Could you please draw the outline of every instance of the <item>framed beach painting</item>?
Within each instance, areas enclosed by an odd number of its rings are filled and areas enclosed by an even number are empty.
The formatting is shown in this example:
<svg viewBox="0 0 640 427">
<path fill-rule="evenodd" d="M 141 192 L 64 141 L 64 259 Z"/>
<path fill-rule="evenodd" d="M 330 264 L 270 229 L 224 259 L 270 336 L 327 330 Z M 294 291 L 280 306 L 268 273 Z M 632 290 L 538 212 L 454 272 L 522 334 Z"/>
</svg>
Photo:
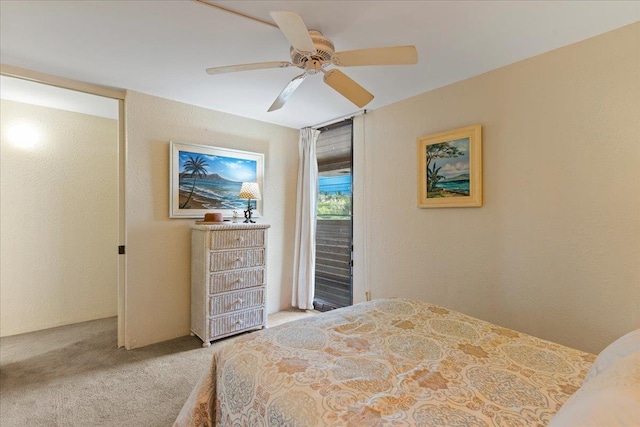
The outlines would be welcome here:
<svg viewBox="0 0 640 427">
<path fill-rule="evenodd" d="M 242 182 L 257 182 L 260 190 L 263 191 L 264 154 L 215 147 L 170 141 L 170 218 L 203 218 L 205 213 L 213 211 L 222 213 L 224 217 L 232 217 L 234 209 L 241 213 L 247 208 L 247 200 L 238 198 Z M 262 208 L 262 200 L 251 200 L 254 209 L 253 216 L 261 216 Z"/>
<path fill-rule="evenodd" d="M 482 189 L 482 137 L 481 124 L 462 128 L 421 137 L 417 139 L 418 153 L 418 207 L 422 208 L 443 207 L 481 207 L 483 202 Z"/>
</svg>

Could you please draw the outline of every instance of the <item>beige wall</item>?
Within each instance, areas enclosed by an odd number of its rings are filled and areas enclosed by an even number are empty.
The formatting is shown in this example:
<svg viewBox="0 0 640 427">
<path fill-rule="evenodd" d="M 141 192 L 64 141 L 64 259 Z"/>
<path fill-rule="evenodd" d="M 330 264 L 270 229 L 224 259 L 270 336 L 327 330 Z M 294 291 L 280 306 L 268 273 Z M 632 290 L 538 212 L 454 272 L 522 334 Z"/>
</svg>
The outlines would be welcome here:
<svg viewBox="0 0 640 427">
<path fill-rule="evenodd" d="M 537 336 L 595 353 L 616 338 L 640 325 L 640 23 L 376 110 L 357 120 L 354 185 L 360 197 L 355 200 L 356 236 L 355 298 L 361 301 L 367 289 L 373 297 L 398 296 L 422 299 Z M 416 137 L 478 123 L 483 125 L 484 163 L 484 208 L 417 209 L 417 176 Z"/>
<path fill-rule="evenodd" d="M 0 216 L 1 241 L 0 274 L 0 335 L 5 336 L 117 315 L 117 151 L 118 129 L 116 120 L 2 100 L 0 106 L 1 143 Z M 16 147 L 7 138 L 8 129 L 22 120 L 32 123 L 40 134 L 40 141 L 34 148 L 27 150 Z"/>
<path fill-rule="evenodd" d="M 298 154 L 297 145 L 299 131 L 134 92 L 128 92 L 126 102 L 127 164 L 126 168 L 127 278 L 125 347 L 133 348 L 189 334 L 190 325 L 190 226 L 195 219 L 169 219 L 169 144 L 171 140 L 261 153 L 265 154 L 265 174 L 263 194 L 264 212 L 259 222 L 270 223 L 267 278 L 267 311 L 274 312 L 291 305 L 292 260 Z"/>
</svg>

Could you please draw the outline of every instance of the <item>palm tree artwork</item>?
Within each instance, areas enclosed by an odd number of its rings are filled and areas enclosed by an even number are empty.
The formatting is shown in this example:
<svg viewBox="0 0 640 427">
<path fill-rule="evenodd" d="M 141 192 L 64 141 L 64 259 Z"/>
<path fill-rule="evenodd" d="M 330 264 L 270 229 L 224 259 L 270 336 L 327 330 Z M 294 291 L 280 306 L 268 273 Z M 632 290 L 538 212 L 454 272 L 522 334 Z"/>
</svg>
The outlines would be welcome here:
<svg viewBox="0 0 640 427">
<path fill-rule="evenodd" d="M 431 192 L 435 190 L 436 184 L 441 180 L 447 178 L 444 176 L 439 174 L 440 169 L 442 169 L 442 166 L 436 168 L 436 163 L 434 162 L 431 169 L 427 168 L 427 191 Z"/>
<path fill-rule="evenodd" d="M 207 170 L 206 168 L 208 165 L 206 161 L 203 157 L 198 155 L 196 156 L 189 155 L 188 160 L 184 164 L 184 169 L 180 176 L 190 175 L 193 180 L 193 184 L 191 188 L 190 192 L 187 198 L 184 203 L 179 206 L 180 209 L 188 208 L 188 204 L 193 194 L 195 187 L 197 178 L 206 178 L 207 174 Z"/>
<path fill-rule="evenodd" d="M 426 166 L 427 198 L 452 197 L 467 195 L 464 190 L 460 190 L 449 188 L 442 188 L 442 184 L 438 186 L 439 183 L 455 181 L 469 181 L 468 173 L 460 173 L 456 176 L 451 176 L 451 163 L 448 159 L 453 159 L 468 163 L 468 148 L 462 151 L 461 147 L 465 146 L 468 147 L 469 141 L 468 137 L 463 139 L 448 141 L 429 145 L 426 150 Z M 449 166 L 449 172 L 440 174 L 444 166 Z M 442 158 L 439 168 L 435 162 Z M 467 154 L 467 156 L 463 161 L 461 158 Z"/>
<path fill-rule="evenodd" d="M 478 207 L 482 205 L 482 125 L 478 124 L 472 126 L 436 133 L 418 138 L 418 207 L 423 208 L 446 207 Z"/>
</svg>

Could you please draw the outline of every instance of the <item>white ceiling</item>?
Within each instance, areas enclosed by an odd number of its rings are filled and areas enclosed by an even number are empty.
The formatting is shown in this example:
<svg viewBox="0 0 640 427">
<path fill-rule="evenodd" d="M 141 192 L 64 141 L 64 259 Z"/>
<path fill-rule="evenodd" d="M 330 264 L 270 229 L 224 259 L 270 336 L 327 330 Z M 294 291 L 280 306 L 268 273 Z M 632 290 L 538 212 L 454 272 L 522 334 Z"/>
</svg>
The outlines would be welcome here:
<svg viewBox="0 0 640 427">
<path fill-rule="evenodd" d="M 77 80 L 144 93 L 295 128 L 319 124 L 357 112 L 358 108 L 323 83 L 320 75 L 307 79 L 281 110 L 268 114 L 267 109 L 286 84 L 301 71 L 296 68 L 258 70 L 212 76 L 205 73 L 207 67 L 266 61 L 289 61 L 288 42 L 278 29 L 189 0 L 93 1 L 4 1 L 0 2 L 0 62 Z M 341 68 L 351 77 L 375 95 L 375 99 L 364 108 L 374 109 L 640 20 L 640 1 L 515 1 L 211 1 L 224 7 L 271 22 L 269 10 L 286 10 L 300 13 L 308 28 L 320 30 L 334 42 L 337 51 L 371 47 L 414 44 L 420 58 L 417 66 L 382 66 Z"/>
</svg>

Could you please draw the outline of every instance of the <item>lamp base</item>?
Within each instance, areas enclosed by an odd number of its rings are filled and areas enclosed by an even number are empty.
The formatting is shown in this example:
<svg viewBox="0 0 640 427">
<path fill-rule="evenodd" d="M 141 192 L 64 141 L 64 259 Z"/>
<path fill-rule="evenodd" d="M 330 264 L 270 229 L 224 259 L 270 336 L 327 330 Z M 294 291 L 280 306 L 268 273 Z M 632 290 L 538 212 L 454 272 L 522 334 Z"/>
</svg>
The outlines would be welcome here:
<svg viewBox="0 0 640 427">
<path fill-rule="evenodd" d="M 256 222 L 251 219 L 252 217 L 252 212 L 251 199 L 248 199 L 248 203 L 247 210 L 244 211 L 245 221 L 244 219 L 243 223 L 254 223 Z"/>
</svg>

